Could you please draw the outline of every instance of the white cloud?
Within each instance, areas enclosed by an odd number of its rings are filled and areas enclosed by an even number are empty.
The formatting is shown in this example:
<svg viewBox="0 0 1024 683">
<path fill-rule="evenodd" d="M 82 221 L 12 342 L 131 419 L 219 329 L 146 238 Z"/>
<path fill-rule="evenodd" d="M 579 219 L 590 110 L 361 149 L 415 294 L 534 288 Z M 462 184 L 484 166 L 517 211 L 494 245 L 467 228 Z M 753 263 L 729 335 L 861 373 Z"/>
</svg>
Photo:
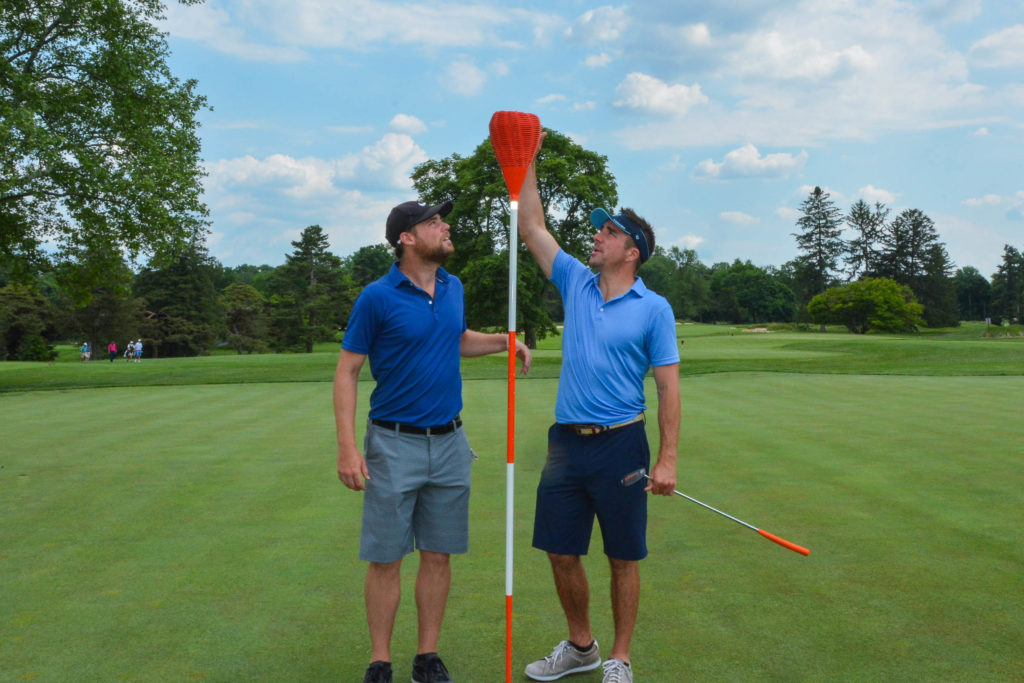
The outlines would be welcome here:
<svg viewBox="0 0 1024 683">
<path fill-rule="evenodd" d="M 587 44 L 618 41 L 629 24 L 629 19 L 626 6 L 617 7 L 603 6 L 592 10 L 588 10 L 580 16 L 572 26 L 565 30 L 565 34 L 567 38 Z"/>
<path fill-rule="evenodd" d="M 970 49 L 970 59 L 973 64 L 982 67 L 1024 67 L 1024 24 L 1017 24 L 990 35 L 976 42 Z"/>
<path fill-rule="evenodd" d="M 682 27 L 681 33 L 685 41 L 692 46 L 707 46 L 711 44 L 711 38 L 708 26 L 704 23 L 698 23 Z"/>
<path fill-rule="evenodd" d="M 310 157 L 299 159 L 283 154 L 272 154 L 261 161 L 250 155 L 208 163 L 206 189 L 218 197 L 218 201 L 232 203 L 230 198 L 249 193 L 260 196 L 275 192 L 286 197 L 303 200 L 333 196 L 345 189 L 344 185 L 353 183 L 363 187 L 398 189 L 411 189 L 409 177 L 413 166 L 427 160 L 426 154 L 408 135 L 388 133 L 372 146 L 364 147 L 361 152 L 336 159 L 325 159 Z"/>
<path fill-rule="evenodd" d="M 699 179 L 719 179 L 724 180 L 747 177 L 766 178 L 785 178 L 792 174 L 800 171 L 806 163 L 808 156 L 803 150 L 797 156 L 787 153 L 779 153 L 762 156 L 758 149 L 752 143 L 726 153 L 722 162 L 716 162 L 710 159 L 698 163 L 693 176 Z"/>
<path fill-rule="evenodd" d="M 365 134 L 373 132 L 373 127 L 368 125 L 340 125 L 338 126 L 328 126 L 327 130 L 333 133 L 349 135 L 350 134 Z"/>
<path fill-rule="evenodd" d="M 675 246 L 684 249 L 694 249 L 706 241 L 704 237 L 692 234 L 687 234 L 671 243 L 669 246 Z"/>
<path fill-rule="evenodd" d="M 976 198 L 969 198 L 961 203 L 966 206 L 984 206 L 997 205 L 1003 202 L 1003 197 L 997 194 L 987 194 L 982 197 Z"/>
<path fill-rule="evenodd" d="M 989 135 L 989 129 L 986 127 L 980 127 L 972 133 L 972 135 L 981 137 Z"/>
<path fill-rule="evenodd" d="M 583 61 L 584 65 L 593 68 L 597 68 L 607 66 L 613 59 L 608 53 L 603 52 L 598 54 L 589 56 Z"/>
<path fill-rule="evenodd" d="M 572 111 L 594 111 L 597 107 L 597 103 L 593 101 L 586 101 L 584 102 L 578 102 L 573 104 Z"/>
<path fill-rule="evenodd" d="M 398 114 L 391 120 L 390 125 L 393 130 L 410 135 L 415 135 L 427 131 L 428 129 L 425 123 L 415 116 L 404 114 Z"/>
<path fill-rule="evenodd" d="M 756 13 L 748 13 L 745 22 L 707 22 L 716 28 L 712 45 L 696 51 L 681 35 L 682 28 L 650 25 L 643 48 L 653 60 L 676 61 L 696 76 L 714 99 L 709 106 L 691 109 L 684 120 L 651 121 L 619 131 L 618 138 L 629 150 L 748 143 L 777 146 L 812 146 L 830 140 L 870 140 L 884 133 L 949 127 L 973 120 L 975 128 L 995 119 L 1015 96 L 1008 85 L 983 87 L 971 82 L 966 53 L 949 46 L 949 40 L 915 4 L 901 1 L 805 0 L 791 3 L 776 2 Z M 953 14 L 950 2 L 943 3 L 945 17 Z"/>
<path fill-rule="evenodd" d="M 487 74 L 470 61 L 462 59 L 452 62 L 446 69 L 443 77 L 439 79 L 440 83 L 454 93 L 468 97 L 478 94 L 483 88 L 487 80 Z"/>
<path fill-rule="evenodd" d="M 751 225 L 759 223 L 761 219 L 739 211 L 727 211 L 719 213 L 719 218 L 724 221 L 738 225 Z"/>
<path fill-rule="evenodd" d="M 236 25 L 227 11 L 217 6 L 204 4 L 188 6 L 177 3 L 168 3 L 165 12 L 166 19 L 161 24 L 161 28 L 176 38 L 199 42 L 211 49 L 226 53 L 245 60 L 284 63 L 300 61 L 307 59 L 306 50 L 293 46 L 282 46 L 268 45 L 248 39 L 243 29 Z"/>
<path fill-rule="evenodd" d="M 535 102 L 539 104 L 544 105 L 552 104 L 558 102 L 564 102 L 567 100 L 566 96 L 561 94 L 554 93 L 538 98 Z"/>
<path fill-rule="evenodd" d="M 654 77 L 638 72 L 629 73 L 616 89 L 618 99 L 613 103 L 617 106 L 681 118 L 694 105 L 705 104 L 710 100 L 701 92 L 700 85 L 696 83 L 692 86 L 680 85 L 669 85 Z"/>
<path fill-rule="evenodd" d="M 879 188 L 875 188 L 873 185 L 869 184 L 858 191 L 859 196 L 872 205 L 877 202 L 888 205 L 893 203 L 896 199 L 896 195 L 888 191 Z"/>
<path fill-rule="evenodd" d="M 832 77 L 841 71 L 870 69 L 877 64 L 875 58 L 860 45 L 855 44 L 844 47 L 826 45 L 816 38 L 795 39 L 793 32 L 768 31 L 752 34 L 742 49 L 732 54 L 728 61 L 729 69 L 738 75 L 787 80 L 794 79 L 819 80 Z"/>
</svg>

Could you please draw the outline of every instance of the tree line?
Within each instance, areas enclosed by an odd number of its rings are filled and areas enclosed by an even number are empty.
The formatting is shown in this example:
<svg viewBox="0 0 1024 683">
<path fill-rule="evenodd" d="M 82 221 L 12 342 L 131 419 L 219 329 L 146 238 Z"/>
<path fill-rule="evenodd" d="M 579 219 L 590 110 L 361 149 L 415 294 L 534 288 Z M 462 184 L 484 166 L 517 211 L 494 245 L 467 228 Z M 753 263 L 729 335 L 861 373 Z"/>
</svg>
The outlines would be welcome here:
<svg viewBox="0 0 1024 683">
<path fill-rule="evenodd" d="M 0 358 L 42 361 L 52 357 L 54 341 L 89 342 L 94 349 L 142 338 L 150 357 L 191 356 L 226 347 L 240 353 L 311 352 L 316 342 L 337 341 L 360 289 L 387 272 L 395 258 L 391 247 L 383 243 L 364 247 L 345 257 L 335 255 L 320 225 L 306 227 L 281 265 L 225 267 L 209 255 L 202 240 L 193 240 L 172 255 L 133 272 L 123 257 L 103 250 L 76 263 L 59 262 L 28 281 L 0 267 Z M 777 268 L 738 260 L 705 265 L 695 250 L 660 246 L 639 273 L 649 288 L 666 296 L 678 319 L 715 323 L 841 323 L 856 332 L 956 325 L 966 319 L 1020 320 L 1024 309 L 1024 256 L 1007 244 L 999 270 L 988 280 L 973 267 L 954 269 L 932 220 L 918 209 L 908 209 L 891 218 L 884 204 L 858 201 L 844 214 L 826 192 L 816 187 L 803 203 L 794 234 L 797 255 Z M 445 267 L 463 280 L 467 295 L 467 323 L 476 328 L 502 328 L 507 318 L 508 195 L 487 139 L 471 155 L 426 162 L 415 169 L 412 178 L 420 198 L 433 204 L 452 199 L 452 238 L 457 250 Z M 537 162 L 548 225 L 568 252 L 586 262 L 591 246 L 590 208 L 617 205 L 616 184 L 603 157 L 585 149 L 552 130 Z M 525 251 L 520 257 L 518 325 L 531 345 L 554 331 L 562 316 L 560 298 Z"/>
</svg>

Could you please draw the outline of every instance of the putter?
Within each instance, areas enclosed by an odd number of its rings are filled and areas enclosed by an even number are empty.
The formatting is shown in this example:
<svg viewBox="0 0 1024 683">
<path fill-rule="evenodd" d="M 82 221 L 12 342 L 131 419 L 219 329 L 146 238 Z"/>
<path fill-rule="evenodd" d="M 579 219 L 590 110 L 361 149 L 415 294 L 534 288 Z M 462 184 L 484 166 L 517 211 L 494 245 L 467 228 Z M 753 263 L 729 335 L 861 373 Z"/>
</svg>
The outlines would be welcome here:
<svg viewBox="0 0 1024 683">
<path fill-rule="evenodd" d="M 681 492 L 677 490 L 672 490 L 675 494 L 727 518 L 758 533 L 762 536 L 786 548 L 805 556 L 810 555 L 808 549 L 781 538 L 741 520 Z M 650 479 L 645 469 L 641 468 L 626 475 L 621 481 L 622 486 L 629 487 L 644 479 Z"/>
</svg>

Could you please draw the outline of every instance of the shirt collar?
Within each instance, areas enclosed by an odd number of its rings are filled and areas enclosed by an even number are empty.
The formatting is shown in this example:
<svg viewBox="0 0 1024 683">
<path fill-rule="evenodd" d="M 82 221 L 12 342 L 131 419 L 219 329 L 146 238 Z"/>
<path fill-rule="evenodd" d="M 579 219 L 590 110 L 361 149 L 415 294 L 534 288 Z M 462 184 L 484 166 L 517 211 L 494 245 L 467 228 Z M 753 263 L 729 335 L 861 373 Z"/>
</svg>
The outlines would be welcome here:
<svg viewBox="0 0 1024 683">
<path fill-rule="evenodd" d="M 393 263 L 387 275 L 387 281 L 394 287 L 401 286 L 404 282 L 413 287 L 413 284 L 404 273 L 402 273 L 398 266 L 398 261 Z M 447 284 L 450 276 L 443 268 L 439 266 L 436 275 L 436 280 L 443 284 Z"/>
<path fill-rule="evenodd" d="M 640 277 L 636 276 L 633 283 L 627 293 L 627 294 L 632 293 L 639 297 L 644 297 L 649 290 L 648 290 Z M 601 273 L 594 273 L 591 281 L 594 288 L 600 291 L 599 278 Z"/>
</svg>

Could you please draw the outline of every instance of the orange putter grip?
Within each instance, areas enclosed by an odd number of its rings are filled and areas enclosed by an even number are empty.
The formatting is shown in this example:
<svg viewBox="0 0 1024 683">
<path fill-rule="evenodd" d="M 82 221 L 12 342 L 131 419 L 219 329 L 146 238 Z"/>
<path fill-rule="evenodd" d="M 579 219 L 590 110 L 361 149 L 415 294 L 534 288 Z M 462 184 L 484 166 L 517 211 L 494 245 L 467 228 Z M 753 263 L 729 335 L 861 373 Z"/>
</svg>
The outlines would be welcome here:
<svg viewBox="0 0 1024 683">
<path fill-rule="evenodd" d="M 757 532 L 766 538 L 780 545 L 805 556 L 808 556 L 810 551 L 806 548 L 800 546 L 758 528 Z"/>
</svg>

